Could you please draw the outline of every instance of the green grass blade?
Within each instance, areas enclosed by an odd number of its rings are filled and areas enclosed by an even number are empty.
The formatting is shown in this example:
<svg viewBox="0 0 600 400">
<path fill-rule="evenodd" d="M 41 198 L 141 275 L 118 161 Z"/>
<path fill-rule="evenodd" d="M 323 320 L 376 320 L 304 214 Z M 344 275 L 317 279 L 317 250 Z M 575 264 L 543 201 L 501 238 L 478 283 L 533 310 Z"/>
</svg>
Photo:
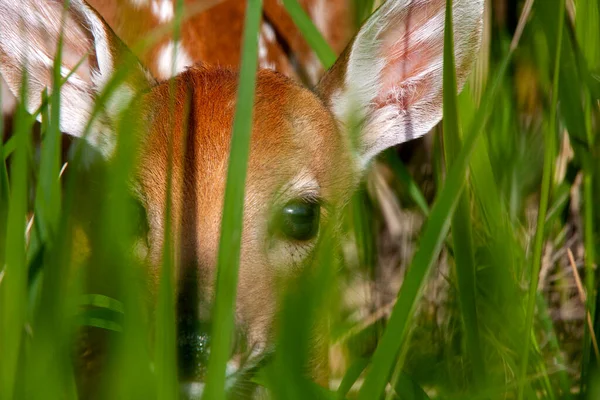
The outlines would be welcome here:
<svg viewBox="0 0 600 400">
<path fill-rule="evenodd" d="M 53 89 L 50 95 L 50 118 L 43 140 L 39 170 L 38 185 L 36 192 L 36 217 L 44 222 L 40 225 L 51 232 L 41 232 L 47 239 L 51 239 L 52 235 L 56 233 L 61 207 L 61 189 L 59 179 L 61 156 L 61 134 L 59 126 L 60 116 L 60 89 L 62 81 L 61 69 L 62 63 L 63 35 L 64 24 L 62 24 L 53 65 Z M 61 19 L 65 19 L 65 11 Z"/>
<path fill-rule="evenodd" d="M 368 268 L 373 268 L 376 264 L 377 259 L 375 239 L 373 233 L 372 207 L 369 202 L 369 198 L 366 190 L 360 189 L 353 194 L 350 204 L 350 211 L 352 225 L 351 229 L 354 233 L 354 238 L 357 245 L 358 255 L 358 260 L 361 267 Z"/>
<path fill-rule="evenodd" d="M 225 367 L 229 358 L 234 320 L 234 311 L 238 278 L 245 187 L 251 135 L 257 63 L 258 35 L 263 0 L 252 0 L 247 2 L 239 85 L 233 128 L 225 194 L 217 267 L 216 292 L 212 318 L 214 323 L 211 334 L 212 342 L 204 398 L 214 400 L 223 399 L 225 387 Z"/>
<path fill-rule="evenodd" d="M 576 30 L 578 42 L 588 64 L 588 68 L 593 71 L 600 69 L 600 35 L 600 4 L 595 0 L 578 0 L 576 4 Z"/>
<path fill-rule="evenodd" d="M 468 192 L 464 191 L 460 197 L 451 224 L 455 265 L 458 287 L 458 295 L 465 332 L 465 344 L 472 366 L 472 375 L 475 385 L 479 387 L 484 384 L 486 374 L 480 340 L 476 304 L 476 282 L 475 278 L 476 270 L 473 241 L 471 213 L 471 207 Z M 461 146 L 460 123 L 458 118 L 457 97 L 457 88 L 454 52 L 453 23 L 453 0 L 446 0 L 446 11 L 444 57 L 443 123 L 444 133 L 444 149 L 447 168 L 451 167 L 459 153 Z"/>
<path fill-rule="evenodd" d="M 306 367 L 314 363 L 312 356 L 320 357 L 327 354 L 327 340 L 314 340 L 315 331 L 319 329 L 317 335 L 329 334 L 327 324 L 331 317 L 332 305 L 336 274 L 338 267 L 335 250 L 337 246 L 332 223 L 327 223 L 320 231 L 315 257 L 303 270 L 301 276 L 283 282 L 286 286 L 278 316 L 278 333 L 274 360 L 271 366 L 271 388 L 275 398 L 296 400 L 329 398 L 335 396 L 316 385 L 306 377 Z M 331 221 L 336 221 L 340 214 L 332 216 Z M 319 373 L 328 373 L 319 367 Z"/>
<path fill-rule="evenodd" d="M 559 6 L 558 19 L 558 35 L 554 67 L 553 86 L 550 121 L 545 137 L 544 165 L 536 230 L 531 258 L 530 283 L 528 293 L 526 322 L 525 329 L 525 340 L 522 359 L 519 374 L 519 383 L 518 398 L 523 399 L 529 361 L 529 343 L 532 332 L 539 276 L 542 260 L 542 255 L 545 233 L 545 225 L 552 182 L 557 130 L 557 113 L 559 94 L 559 83 L 561 64 L 562 47 L 565 13 L 565 2 L 561 0 L 557 2 Z"/>
<path fill-rule="evenodd" d="M 0 266 L 4 266 L 4 260 L 6 252 L 5 247 L 6 243 L 7 225 L 9 206 L 9 198 L 10 192 L 9 188 L 8 173 L 5 162 L 3 141 L 4 135 L 4 120 L 3 116 L 0 120 Z M 0 110 L 3 110 L 3 100 L 1 95 L 2 91 L 2 80 L 0 80 Z"/>
<path fill-rule="evenodd" d="M 303 35 L 305 39 L 313 50 L 314 50 L 322 64 L 326 69 L 330 68 L 336 61 L 337 57 L 324 38 L 297 0 L 283 0 L 283 4 L 294 22 Z"/>
<path fill-rule="evenodd" d="M 584 164 L 583 179 L 583 200 L 584 242 L 585 254 L 584 258 L 585 282 L 587 297 L 587 310 L 592 317 L 596 336 L 600 333 L 595 320 L 597 303 L 597 286 L 596 277 L 597 253 L 596 249 L 597 233 L 597 216 L 595 210 L 599 201 L 594 201 L 594 196 L 597 191 L 598 173 L 597 164 L 594 160 L 593 154 L 597 151 L 597 134 L 593 129 L 593 119 L 594 111 L 598 115 L 598 108 L 594 106 L 593 96 L 586 95 L 584 109 L 587 141 L 591 149 L 591 154 Z M 598 72 L 600 68 L 600 6 L 597 1 L 589 0 L 582 0 L 577 2 L 576 32 L 580 47 L 589 70 Z M 594 357 L 591 346 L 591 335 L 586 328 L 584 336 L 582 370 L 582 389 L 585 390 L 590 374 L 589 370 L 600 361 L 590 362 Z M 591 86 L 588 91 L 592 91 Z"/>
<path fill-rule="evenodd" d="M 355 24 L 358 29 L 371 14 L 373 11 L 375 0 L 352 0 L 352 4 L 354 8 L 355 20 Z"/>
<path fill-rule="evenodd" d="M 561 50 L 561 56 L 559 76 L 560 81 L 570 83 L 562 85 L 558 88 L 558 99 L 561 104 L 560 113 L 570 135 L 571 143 L 578 158 L 583 158 L 587 145 L 584 109 L 581 101 L 585 78 L 580 76 L 580 69 L 576 64 L 577 58 L 573 41 L 572 35 L 563 35 L 559 32 L 557 14 L 562 0 L 550 0 L 543 2 L 537 2 L 534 15 L 539 19 L 544 31 L 548 44 L 549 51 L 552 56 L 557 48 Z"/>
<path fill-rule="evenodd" d="M 557 372 L 558 378 L 558 384 L 561 390 L 560 397 L 562 399 L 571 399 L 572 397 L 571 393 L 572 383 L 567 371 L 563 368 L 566 364 L 565 359 L 560 347 L 560 343 L 555 332 L 551 317 L 550 318 L 548 307 L 542 294 L 538 293 L 536 301 L 541 325 L 545 333 L 545 337 L 548 341 L 548 344 L 551 348 L 556 359 L 556 363 L 561 369 Z"/>
<path fill-rule="evenodd" d="M 422 212 L 424 216 L 428 216 L 430 211 L 426 198 L 406 167 L 393 150 L 387 150 L 384 154 L 385 160 L 394 172 L 397 178 L 406 189 L 409 195 Z"/>
<path fill-rule="evenodd" d="M 173 281 L 175 263 L 174 238 L 172 234 L 173 152 L 175 133 L 173 131 L 168 142 L 167 180 L 165 208 L 162 265 L 157 303 L 157 314 L 155 324 L 155 333 L 156 337 L 154 362 L 156 366 L 157 384 L 157 399 L 176 399 L 178 394 L 177 379 L 177 366 L 176 343 L 177 343 L 175 285 Z M 173 23 L 173 39 L 176 43 L 180 39 L 183 8 L 183 0 L 177 0 L 175 4 L 175 17 Z M 175 113 L 175 106 L 174 89 L 175 81 L 171 80 L 169 83 L 171 87 L 169 99 L 170 118 L 174 119 Z M 172 59 L 177 60 L 178 47 L 174 45 Z M 187 108 L 183 118 L 187 123 L 189 114 Z M 173 60 L 172 71 L 173 75 L 175 71 L 175 62 Z M 172 120 L 169 126 L 175 126 Z M 188 132 L 188 129 L 184 128 L 183 132 Z"/>
<path fill-rule="evenodd" d="M 365 358 L 358 358 L 353 364 L 349 366 L 338 388 L 337 393 L 337 399 L 340 400 L 344 399 L 360 376 L 367 367 L 370 360 Z"/>
<path fill-rule="evenodd" d="M 395 363 L 395 359 L 400 350 L 401 346 L 405 345 L 408 329 L 408 324 L 414 312 L 414 308 L 426 276 L 437 258 L 442 247 L 450 226 L 450 220 L 459 198 L 465 181 L 466 171 L 473 148 L 485 125 L 490 111 L 490 105 L 494 100 L 512 54 L 509 54 L 500 66 L 496 78 L 488 88 L 481 107 L 478 111 L 465 138 L 462 148 L 447 176 L 446 182 L 432 208 L 428 222 L 421 236 L 421 242 L 405 277 L 386 329 L 373 356 L 372 366 L 367 375 L 359 394 L 359 400 L 367 400 L 378 398 L 383 392 L 390 372 Z"/>
<path fill-rule="evenodd" d="M 394 390 L 397 396 L 393 398 L 404 400 L 430 400 L 430 398 L 427 394 L 411 377 L 406 374 L 401 372 L 399 375 L 397 380 L 394 384 Z"/>
<path fill-rule="evenodd" d="M 25 321 L 27 294 L 27 272 L 25 230 L 28 201 L 28 187 L 31 119 L 25 110 L 26 98 L 27 76 L 22 77 L 21 100 L 17 110 L 14 134 L 16 139 L 16 146 L 12 162 L 10 181 L 11 187 L 7 225 L 5 262 L 1 271 L 0 288 L 0 353 L 2 357 L 0 364 L 0 398 L 11 399 L 15 393 L 18 362 L 22 342 L 21 340 Z"/>
</svg>

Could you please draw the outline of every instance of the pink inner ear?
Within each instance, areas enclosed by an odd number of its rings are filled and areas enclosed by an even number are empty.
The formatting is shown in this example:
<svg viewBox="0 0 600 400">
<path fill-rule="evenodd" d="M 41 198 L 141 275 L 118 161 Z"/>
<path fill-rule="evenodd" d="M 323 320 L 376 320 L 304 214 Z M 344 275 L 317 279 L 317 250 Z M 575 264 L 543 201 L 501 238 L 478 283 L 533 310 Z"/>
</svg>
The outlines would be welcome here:
<svg viewBox="0 0 600 400">
<path fill-rule="evenodd" d="M 435 77 L 427 73 L 441 67 L 443 48 L 443 36 L 445 0 L 429 1 L 423 6 L 420 1 L 415 0 L 400 17 L 388 23 L 388 29 L 384 29 L 382 33 L 382 41 L 380 53 L 385 65 L 381 72 L 380 79 L 381 84 L 379 93 L 374 102 L 378 108 L 391 104 L 395 104 L 402 110 L 406 110 L 432 92 Z"/>
</svg>

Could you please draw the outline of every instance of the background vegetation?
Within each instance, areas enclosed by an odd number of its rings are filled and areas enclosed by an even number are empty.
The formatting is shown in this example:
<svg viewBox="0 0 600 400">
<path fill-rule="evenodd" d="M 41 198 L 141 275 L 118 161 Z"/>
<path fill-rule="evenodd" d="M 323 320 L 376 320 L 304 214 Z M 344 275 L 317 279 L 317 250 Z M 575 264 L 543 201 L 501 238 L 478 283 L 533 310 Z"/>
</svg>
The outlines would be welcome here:
<svg viewBox="0 0 600 400">
<path fill-rule="evenodd" d="M 386 153 L 375 163 L 344 215 L 345 233 L 341 239 L 322 234 L 321 247 L 328 250 L 336 239 L 342 258 L 328 251 L 318 252 L 316 266 L 284 300 L 276 357 L 251 379 L 285 399 L 334 398 L 376 399 L 473 398 L 600 398 L 597 337 L 600 332 L 597 302 L 600 205 L 600 7 L 597 0 L 493 0 L 486 3 L 486 30 L 480 58 L 466 90 L 456 98 L 451 52 L 445 58 L 444 122 L 426 139 Z M 127 185 L 136 144 L 121 140 L 113 163 L 86 168 L 80 167 L 86 148 L 80 141 L 72 145 L 67 172 L 62 174 L 59 108 L 42 106 L 41 147 L 34 148 L 31 133 L 34 119 L 20 107 L 14 119 L 11 136 L 0 148 L 0 277 L 0 398 L 76 398 L 72 349 L 80 342 L 75 332 L 83 325 L 89 337 L 101 332 L 108 337 L 109 370 L 100 389 L 107 398 L 175 398 L 178 394 L 173 280 L 173 248 L 166 246 L 156 315 L 147 315 L 144 302 L 146 289 L 138 258 L 132 250 L 140 229 L 139 210 L 130 197 Z M 231 333 L 233 297 L 237 273 L 241 203 L 250 119 L 256 60 L 256 37 L 261 0 L 249 0 L 239 96 L 232 151 L 219 263 L 214 330 Z M 309 349 L 309 328 L 322 317 L 331 320 L 331 390 L 320 389 L 301 374 Z M 208 367 L 207 398 L 222 399 L 229 337 L 224 335 L 214 342 Z M 283 1 L 327 67 L 333 59 L 331 51 L 293 0 Z M 356 1 L 357 25 L 371 13 L 373 1 Z M 43 103 L 58 105 L 58 90 L 53 90 Z M 135 118 L 124 118 L 120 130 L 129 131 Z M 55 88 L 61 85 L 60 69 L 55 67 Z M 179 6 L 174 30 L 184 16 Z M 91 354 L 83 363 L 93 363 L 98 354 Z M 79 256 L 81 247 L 89 249 L 86 257 Z"/>
</svg>

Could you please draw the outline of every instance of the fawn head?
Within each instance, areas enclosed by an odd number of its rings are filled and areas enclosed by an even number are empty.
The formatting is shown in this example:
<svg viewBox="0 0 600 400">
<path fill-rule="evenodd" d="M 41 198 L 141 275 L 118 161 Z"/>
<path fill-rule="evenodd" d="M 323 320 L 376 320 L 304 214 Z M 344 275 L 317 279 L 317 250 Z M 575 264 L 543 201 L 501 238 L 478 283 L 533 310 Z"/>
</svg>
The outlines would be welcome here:
<svg viewBox="0 0 600 400">
<path fill-rule="evenodd" d="M 251 347 L 267 351 L 273 334 L 280 278 L 296 274 L 312 253 L 321 228 L 346 203 L 371 159 L 384 149 L 426 134 L 442 117 L 442 75 L 445 10 L 445 0 L 388 0 L 372 15 L 315 89 L 305 88 L 273 70 L 258 70 L 251 145 L 245 198 L 239 279 L 235 321 Z M 150 277 L 158 277 L 164 235 L 167 179 L 167 171 L 172 167 L 172 232 L 177 243 L 179 288 L 192 285 L 201 293 L 194 318 L 208 320 L 215 277 L 216 260 L 238 76 L 235 72 L 212 66 L 193 66 L 169 81 L 158 82 L 140 65 L 97 13 L 82 0 L 72 0 L 64 22 L 63 77 L 75 68 L 61 89 L 61 132 L 81 138 L 97 98 L 121 64 L 128 62 L 128 72 L 94 120 L 87 141 L 110 160 L 120 139 L 115 132 L 121 113 L 131 102 L 141 106 L 143 130 L 132 133 L 141 144 L 133 187 L 144 206 L 149 228 Z M 52 68 L 61 27 L 63 0 L 0 0 L 0 72 L 14 94 L 18 94 L 25 68 L 28 76 L 27 109 L 33 113 L 40 105 L 40 92 L 51 85 Z M 463 86 L 479 46 L 484 0 L 454 0 L 455 52 L 459 87 Z M 174 152 L 169 166 L 169 142 Z"/>
</svg>

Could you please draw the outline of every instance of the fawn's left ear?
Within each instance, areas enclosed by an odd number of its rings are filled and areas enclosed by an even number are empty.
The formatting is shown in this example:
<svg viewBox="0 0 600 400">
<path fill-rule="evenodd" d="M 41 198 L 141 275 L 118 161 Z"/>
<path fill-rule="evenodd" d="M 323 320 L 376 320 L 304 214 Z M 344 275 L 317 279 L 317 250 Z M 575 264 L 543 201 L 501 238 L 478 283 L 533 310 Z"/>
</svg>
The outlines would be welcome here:
<svg viewBox="0 0 600 400">
<path fill-rule="evenodd" d="M 52 74 L 59 36 L 63 33 L 63 47 L 60 69 L 64 83 L 61 88 L 60 105 L 60 130 L 66 134 L 78 137 L 83 136 L 97 99 L 119 68 L 127 68 L 126 76 L 106 98 L 101 114 L 95 120 L 87 140 L 108 158 L 112 154 L 116 141 L 114 129 L 115 121 L 136 93 L 154 84 L 154 80 L 144 69 L 99 15 L 82 0 L 70 0 L 68 9 L 64 11 L 64 0 L 0 0 L 0 73 L 15 96 L 19 96 L 23 75 L 27 74 L 26 107 L 33 114 L 41 105 L 41 94 L 44 89 L 52 87 Z"/>
<path fill-rule="evenodd" d="M 442 116 L 443 64 L 444 33 L 446 0 L 387 0 L 369 19 L 337 62 L 326 74 L 317 88 L 346 132 L 358 132 L 357 145 L 361 163 L 363 167 L 376 155 L 383 150 L 395 145 L 424 135 L 438 123 Z M 455 51 L 458 86 L 462 88 L 473 63 L 481 41 L 484 0 L 454 0 L 453 11 Z"/>
</svg>

